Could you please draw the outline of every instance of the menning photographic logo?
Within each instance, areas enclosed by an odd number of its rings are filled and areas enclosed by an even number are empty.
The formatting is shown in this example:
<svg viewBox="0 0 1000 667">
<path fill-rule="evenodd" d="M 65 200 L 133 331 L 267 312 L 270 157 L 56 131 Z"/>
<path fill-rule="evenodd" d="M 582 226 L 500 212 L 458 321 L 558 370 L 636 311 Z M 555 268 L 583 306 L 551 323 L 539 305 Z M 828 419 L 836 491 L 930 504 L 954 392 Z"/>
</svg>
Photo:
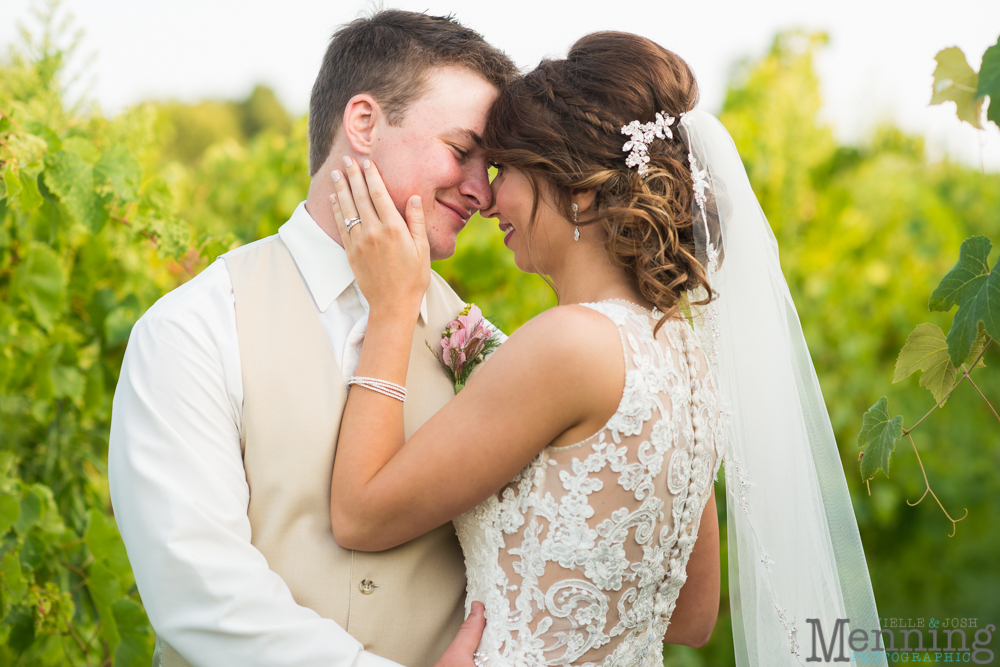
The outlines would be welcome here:
<svg viewBox="0 0 1000 667">
<path fill-rule="evenodd" d="M 931 662 L 993 664 L 994 652 L 986 647 L 992 642 L 993 623 L 978 628 L 978 619 L 930 619 L 925 628 L 924 618 L 916 619 L 880 619 L 881 629 L 870 630 L 858 628 L 848 631 L 851 619 L 837 619 L 829 635 L 825 634 L 820 619 L 806 619 L 812 628 L 810 657 L 805 662 L 854 662 L 859 663 L 882 661 L 882 653 L 888 662 Z M 968 647 L 966 631 L 974 632 L 972 644 Z M 897 647 L 897 635 L 901 645 Z"/>
</svg>

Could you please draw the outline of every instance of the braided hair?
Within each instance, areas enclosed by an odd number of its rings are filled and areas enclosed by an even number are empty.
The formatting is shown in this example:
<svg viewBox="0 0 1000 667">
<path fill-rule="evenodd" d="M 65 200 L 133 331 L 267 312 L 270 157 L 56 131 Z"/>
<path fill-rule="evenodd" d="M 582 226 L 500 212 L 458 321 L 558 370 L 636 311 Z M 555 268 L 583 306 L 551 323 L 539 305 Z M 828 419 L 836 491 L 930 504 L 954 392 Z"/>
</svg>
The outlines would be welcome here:
<svg viewBox="0 0 1000 667">
<path fill-rule="evenodd" d="M 534 191 L 531 221 L 537 216 L 540 182 L 544 181 L 556 204 L 569 220 L 572 191 L 595 189 L 595 202 L 590 216 L 579 224 L 598 224 L 604 228 L 610 260 L 634 280 L 639 292 L 665 314 L 656 327 L 677 314 L 681 294 L 700 287 L 713 294 L 695 254 L 692 215 L 694 200 L 686 147 L 676 134 L 674 140 L 655 140 L 647 147 L 650 160 L 644 176 L 626 165 L 621 128 L 632 121 L 650 122 L 658 111 L 677 117 L 695 107 L 699 93 L 692 71 L 680 57 L 652 41 L 633 34 L 607 31 L 589 34 L 575 43 L 564 60 L 546 60 L 504 90 L 490 111 L 483 142 L 495 161 L 526 173 Z"/>
</svg>

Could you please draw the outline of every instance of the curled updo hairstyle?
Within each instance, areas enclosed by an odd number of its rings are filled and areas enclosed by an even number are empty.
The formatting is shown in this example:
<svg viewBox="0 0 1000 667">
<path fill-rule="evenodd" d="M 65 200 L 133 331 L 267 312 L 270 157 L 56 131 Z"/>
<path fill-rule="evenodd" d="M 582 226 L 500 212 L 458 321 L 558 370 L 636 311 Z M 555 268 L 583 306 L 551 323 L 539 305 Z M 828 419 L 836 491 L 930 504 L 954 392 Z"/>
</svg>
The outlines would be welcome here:
<svg viewBox="0 0 1000 667">
<path fill-rule="evenodd" d="M 653 122 L 658 111 L 676 118 L 695 107 L 699 92 L 692 70 L 678 55 L 645 38 L 624 32 L 595 32 L 578 40 L 563 60 L 543 60 L 537 68 L 506 87 L 491 109 L 483 140 L 493 160 L 526 173 L 534 191 L 532 223 L 537 212 L 541 182 L 567 219 L 572 219 L 571 196 L 574 190 L 596 189 L 595 204 L 580 225 L 599 224 L 605 229 L 610 259 L 634 280 L 641 294 L 665 314 L 656 327 L 677 314 L 682 293 L 702 286 L 710 299 L 712 294 L 702 266 L 696 258 L 692 225 L 693 191 L 687 148 L 680 138 L 676 121 L 672 127 L 674 140 L 653 139 L 648 148 L 649 162 L 644 176 L 626 165 L 627 153 L 621 149 L 629 137 L 621 133 L 621 127 L 636 119 L 642 123 Z"/>
</svg>

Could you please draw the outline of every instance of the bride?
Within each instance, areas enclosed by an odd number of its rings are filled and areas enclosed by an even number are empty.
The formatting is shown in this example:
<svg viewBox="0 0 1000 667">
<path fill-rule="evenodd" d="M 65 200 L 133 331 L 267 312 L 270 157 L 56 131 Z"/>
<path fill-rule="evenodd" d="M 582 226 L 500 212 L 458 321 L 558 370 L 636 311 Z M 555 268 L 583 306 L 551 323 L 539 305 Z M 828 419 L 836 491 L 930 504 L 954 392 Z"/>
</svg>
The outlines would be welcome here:
<svg viewBox="0 0 1000 667">
<path fill-rule="evenodd" d="M 420 199 L 412 197 L 402 217 L 392 204 L 374 164 L 352 162 L 337 180 L 333 208 L 358 285 L 370 304 L 367 332 L 340 431 L 332 484 L 331 513 L 334 536 L 343 547 L 369 551 L 390 549 L 453 519 L 467 560 L 468 600 L 484 603 L 487 625 L 476 655 L 479 665 L 656 665 L 665 641 L 702 647 L 710 636 L 718 613 L 719 543 L 713 480 L 724 459 L 729 507 L 730 582 L 737 664 L 772 666 L 843 657 L 845 631 L 878 631 L 877 613 L 844 477 L 816 378 L 777 259 L 776 246 L 729 136 L 713 117 L 696 110 L 697 84 L 685 61 L 651 41 L 631 34 L 603 32 L 579 39 L 564 60 L 546 61 L 502 92 L 490 114 L 483 140 L 499 171 L 492 182 L 493 202 L 481 215 L 496 218 L 519 268 L 547 276 L 561 304 L 526 323 L 487 360 L 454 400 L 404 442 L 403 405 L 409 356 L 427 351 L 414 343 L 414 330 L 430 271 Z M 864 661 L 885 663 L 882 652 Z"/>
</svg>

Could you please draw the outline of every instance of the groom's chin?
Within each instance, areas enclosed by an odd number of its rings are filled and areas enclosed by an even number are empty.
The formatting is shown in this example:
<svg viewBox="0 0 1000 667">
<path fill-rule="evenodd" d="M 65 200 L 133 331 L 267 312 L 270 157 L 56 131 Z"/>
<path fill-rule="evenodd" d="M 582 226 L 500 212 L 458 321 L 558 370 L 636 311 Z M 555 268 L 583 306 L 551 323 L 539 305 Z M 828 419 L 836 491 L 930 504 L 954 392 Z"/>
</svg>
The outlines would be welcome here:
<svg viewBox="0 0 1000 667">
<path fill-rule="evenodd" d="M 458 234 L 429 229 L 428 232 L 428 241 L 430 257 L 432 261 L 448 259 L 455 254 Z"/>
</svg>

